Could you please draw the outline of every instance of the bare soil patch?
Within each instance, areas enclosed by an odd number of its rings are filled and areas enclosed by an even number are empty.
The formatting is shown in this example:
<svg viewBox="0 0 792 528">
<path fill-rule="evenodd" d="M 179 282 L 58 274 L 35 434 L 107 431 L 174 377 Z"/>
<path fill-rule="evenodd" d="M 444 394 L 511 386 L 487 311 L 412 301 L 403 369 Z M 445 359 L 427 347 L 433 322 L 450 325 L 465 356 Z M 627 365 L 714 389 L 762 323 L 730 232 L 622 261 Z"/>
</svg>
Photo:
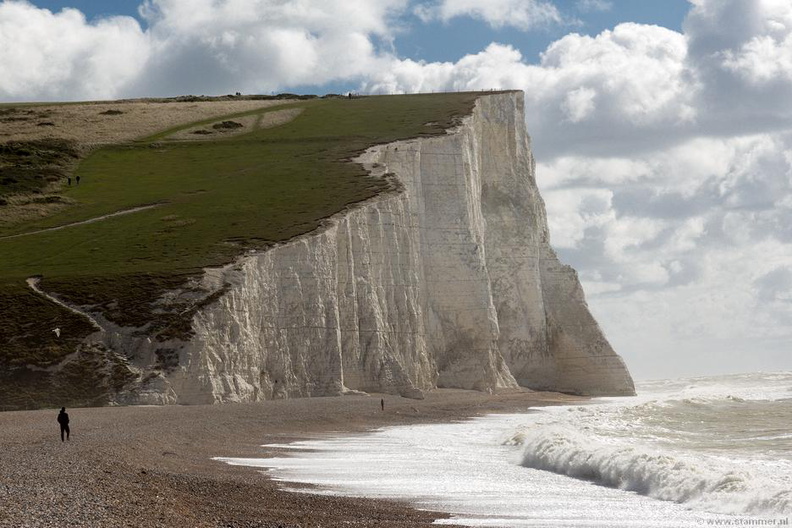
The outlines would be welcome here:
<svg viewBox="0 0 792 528">
<path fill-rule="evenodd" d="M 127 142 L 185 123 L 204 120 L 229 114 L 259 109 L 293 102 L 288 100 L 210 100 L 185 102 L 170 101 L 166 102 L 128 101 L 55 105 L 25 105 L 0 107 L 0 142 L 61 139 L 73 141 L 82 146 L 91 146 Z"/>
<path fill-rule="evenodd" d="M 286 123 L 297 117 L 304 110 L 300 108 L 292 108 L 283 110 L 273 111 L 258 115 L 251 115 L 194 127 L 179 131 L 164 138 L 165 140 L 186 141 L 203 141 L 209 139 L 216 139 L 237 136 L 257 130 L 275 127 Z"/>
</svg>

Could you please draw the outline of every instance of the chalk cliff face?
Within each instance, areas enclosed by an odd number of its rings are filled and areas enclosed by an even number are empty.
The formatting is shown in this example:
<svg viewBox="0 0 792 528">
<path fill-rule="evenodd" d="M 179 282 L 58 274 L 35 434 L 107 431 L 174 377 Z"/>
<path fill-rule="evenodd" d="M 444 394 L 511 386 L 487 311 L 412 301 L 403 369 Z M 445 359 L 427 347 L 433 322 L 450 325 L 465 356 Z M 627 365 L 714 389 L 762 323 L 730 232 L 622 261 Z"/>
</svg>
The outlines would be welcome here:
<svg viewBox="0 0 792 528">
<path fill-rule="evenodd" d="M 533 160 L 524 123 L 522 92 L 479 97 L 472 115 L 446 136 L 405 141 L 369 149 L 359 160 L 377 177 L 393 178 L 396 188 L 331 219 L 325 228 L 259 254 L 247 256 L 233 266 L 207 273 L 205 281 L 231 285 L 219 300 L 198 312 L 193 319 L 194 338 L 180 350 L 180 366 L 158 381 L 146 397 L 172 403 L 207 403 L 340 394 L 350 390 L 386 392 L 415 397 L 436 386 L 485 390 L 516 386 L 595 395 L 633 394 L 633 383 L 620 357 L 615 354 L 589 312 L 575 271 L 561 264 L 550 246 L 544 205 L 535 185 Z"/>
</svg>

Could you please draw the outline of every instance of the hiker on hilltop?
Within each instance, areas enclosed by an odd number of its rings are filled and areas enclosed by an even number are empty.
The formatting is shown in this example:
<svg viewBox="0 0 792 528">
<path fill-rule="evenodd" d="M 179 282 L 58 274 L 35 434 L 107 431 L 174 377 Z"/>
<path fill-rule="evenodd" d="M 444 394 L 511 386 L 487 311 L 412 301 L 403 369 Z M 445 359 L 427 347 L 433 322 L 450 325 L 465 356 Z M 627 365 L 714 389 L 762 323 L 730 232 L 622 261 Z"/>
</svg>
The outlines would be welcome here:
<svg viewBox="0 0 792 528">
<path fill-rule="evenodd" d="M 57 420 L 60 425 L 61 437 L 62 443 L 64 440 L 64 432 L 65 434 L 65 439 L 69 440 L 70 431 L 69 426 L 69 415 L 65 411 L 65 407 L 62 407 L 58 416 Z"/>
</svg>

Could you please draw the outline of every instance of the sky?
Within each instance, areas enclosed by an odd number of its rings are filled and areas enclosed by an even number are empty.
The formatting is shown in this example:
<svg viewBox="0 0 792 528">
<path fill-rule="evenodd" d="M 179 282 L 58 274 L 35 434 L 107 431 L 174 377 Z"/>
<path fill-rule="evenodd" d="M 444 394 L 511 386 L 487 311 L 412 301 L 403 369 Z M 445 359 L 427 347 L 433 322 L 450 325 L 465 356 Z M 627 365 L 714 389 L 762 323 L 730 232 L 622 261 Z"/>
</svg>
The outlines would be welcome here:
<svg viewBox="0 0 792 528">
<path fill-rule="evenodd" d="M 526 121 L 537 162 L 537 180 L 547 207 L 552 243 L 563 260 L 577 269 L 594 315 L 637 379 L 792 369 L 792 2 L 786 0 L 119 0 L 0 1 L 0 101 L 86 100 L 193 94 L 256 93 L 399 93 L 517 88 L 525 91 Z"/>
</svg>

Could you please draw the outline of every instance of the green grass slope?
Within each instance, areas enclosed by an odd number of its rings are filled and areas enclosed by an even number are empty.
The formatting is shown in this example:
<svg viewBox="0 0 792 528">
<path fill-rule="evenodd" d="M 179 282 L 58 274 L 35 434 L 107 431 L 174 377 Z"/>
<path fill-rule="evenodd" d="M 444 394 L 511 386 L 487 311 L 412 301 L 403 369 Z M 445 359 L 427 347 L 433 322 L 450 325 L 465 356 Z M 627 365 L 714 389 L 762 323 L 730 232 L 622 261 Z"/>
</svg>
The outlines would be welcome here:
<svg viewBox="0 0 792 528">
<path fill-rule="evenodd" d="M 153 303 L 165 292 L 183 285 L 205 267 L 227 264 L 248 249 L 261 249 L 317 228 L 323 219 L 384 190 L 386 182 L 369 178 L 359 166 L 348 161 L 372 145 L 413 137 L 441 134 L 459 118 L 470 113 L 477 94 L 464 93 L 312 100 L 293 103 L 304 111 L 288 124 L 215 141 L 168 142 L 169 134 L 204 123 L 188 123 L 131 144 L 111 146 L 96 151 L 80 163 L 72 177 L 81 183 L 62 189 L 63 202 L 73 204 L 57 214 L 0 230 L 0 409 L 52 405 L 102 402 L 103 393 L 90 390 L 90 385 L 124 386 L 123 359 L 102 348 L 86 347 L 83 341 L 94 330 L 83 318 L 32 292 L 24 282 L 29 276 L 42 276 L 42 289 L 76 305 L 87 306 L 118 325 L 137 327 L 156 340 L 189 335 L 189 314 L 179 309 L 164 311 Z M 77 351 L 88 363 L 65 374 L 62 361 Z M 155 207 L 79 225 L 72 224 L 147 205 Z M 289 107 L 281 106 L 255 112 L 279 111 Z M 57 226 L 68 226 L 58 230 L 42 231 Z"/>
</svg>

